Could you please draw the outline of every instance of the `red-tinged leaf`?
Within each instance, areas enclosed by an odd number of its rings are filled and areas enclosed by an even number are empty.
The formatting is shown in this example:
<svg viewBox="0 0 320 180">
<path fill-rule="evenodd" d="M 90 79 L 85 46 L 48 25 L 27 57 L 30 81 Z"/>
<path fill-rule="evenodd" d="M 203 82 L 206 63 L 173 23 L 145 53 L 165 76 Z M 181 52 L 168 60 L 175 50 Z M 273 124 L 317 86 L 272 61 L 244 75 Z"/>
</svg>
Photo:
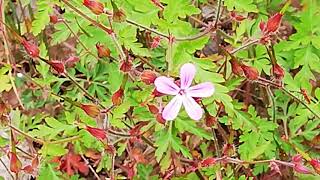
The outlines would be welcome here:
<svg viewBox="0 0 320 180">
<path fill-rule="evenodd" d="M 202 167 L 207 167 L 215 164 L 216 162 L 216 158 L 214 158 L 210 157 L 210 158 L 205 159 L 202 161 L 200 162 L 202 163 L 200 163 Z"/>
<path fill-rule="evenodd" d="M 205 119 L 205 123 L 207 127 L 211 127 L 217 123 L 217 117 L 212 116 L 208 113 L 206 113 Z"/>
<path fill-rule="evenodd" d="M 27 173 L 29 174 L 33 174 L 34 170 L 32 166 L 33 165 L 28 165 L 24 167 L 23 166 L 22 170 Z"/>
<path fill-rule="evenodd" d="M 113 21 L 118 22 L 122 22 L 126 20 L 126 16 L 124 11 L 121 9 L 116 9 L 113 13 Z"/>
<path fill-rule="evenodd" d="M 55 60 L 53 60 L 49 62 L 50 66 L 59 74 L 63 74 L 67 71 L 65 71 L 65 66 L 63 62 Z"/>
<path fill-rule="evenodd" d="M 85 6 L 93 12 L 94 14 L 99 15 L 103 13 L 104 13 L 104 5 L 102 3 L 95 0 L 83 0 L 83 5 Z"/>
<path fill-rule="evenodd" d="M 107 135 L 105 130 L 99 128 L 89 127 L 91 126 L 86 126 L 86 130 L 93 136 L 96 137 L 96 138 L 101 140 L 106 139 Z"/>
<path fill-rule="evenodd" d="M 121 104 L 123 99 L 124 91 L 121 87 L 113 94 L 112 99 L 113 105 L 114 105 L 116 106 Z"/>
<path fill-rule="evenodd" d="M 105 148 L 106 152 L 108 152 L 110 154 L 114 155 L 116 152 L 116 148 L 112 145 L 106 145 Z"/>
<path fill-rule="evenodd" d="M 279 167 L 278 164 L 273 161 L 271 162 L 270 162 L 269 166 L 271 170 L 272 171 L 273 171 L 281 175 L 282 175 Z"/>
<path fill-rule="evenodd" d="M 131 129 L 129 130 L 129 134 L 135 136 L 139 135 L 140 133 L 141 128 L 145 126 L 150 122 L 147 121 L 143 121 L 139 123 Z"/>
<path fill-rule="evenodd" d="M 95 118 L 96 117 L 99 115 L 100 111 L 100 110 L 97 105 L 93 104 L 81 104 L 80 107 L 85 113 L 91 117 Z"/>
<path fill-rule="evenodd" d="M 93 160 L 100 160 L 101 158 L 101 153 L 97 151 L 92 149 L 88 149 L 85 153 L 85 156 Z"/>
<path fill-rule="evenodd" d="M 234 19 L 234 20 L 239 22 L 244 20 L 245 19 L 246 19 L 244 16 L 236 14 L 236 12 L 232 11 L 230 14 L 230 17 L 231 15 L 232 19 Z"/>
<path fill-rule="evenodd" d="M 35 58 L 39 57 L 40 50 L 39 50 L 38 46 L 35 45 L 23 39 L 22 42 L 21 42 L 24 47 L 26 51 L 31 57 Z"/>
<path fill-rule="evenodd" d="M 16 153 L 11 152 L 9 153 L 10 157 L 10 171 L 14 173 L 19 173 L 22 167 L 22 163 L 21 162 L 18 158 L 16 154 Z"/>
<path fill-rule="evenodd" d="M 60 170 L 64 171 L 65 172 L 70 176 L 71 176 L 75 173 L 77 173 L 79 172 L 85 175 L 88 175 L 89 171 L 89 169 L 86 163 L 84 162 L 83 161 L 80 155 L 70 152 L 67 154 L 62 158 L 61 159 Z"/>
<path fill-rule="evenodd" d="M 283 15 L 280 13 L 276 13 L 276 14 L 269 18 L 267 22 L 266 28 L 265 29 L 266 33 L 269 33 L 277 31 L 280 25 L 281 21 Z"/>
<path fill-rule="evenodd" d="M 101 58 L 106 57 L 110 57 L 110 49 L 99 43 L 98 44 L 97 42 L 96 47 L 98 53 L 98 57 Z"/>
<path fill-rule="evenodd" d="M 259 27 L 262 33 L 263 31 L 264 33 L 266 25 L 264 21 L 262 21 L 259 23 Z"/>
<path fill-rule="evenodd" d="M 153 84 L 155 80 L 157 77 L 156 73 L 152 71 L 148 70 L 146 70 L 142 72 L 140 76 L 141 81 L 148 85 Z"/>
<path fill-rule="evenodd" d="M 50 15 L 50 17 L 49 15 L 50 21 L 52 24 L 56 24 L 58 21 L 58 16 L 56 15 Z"/>
</svg>

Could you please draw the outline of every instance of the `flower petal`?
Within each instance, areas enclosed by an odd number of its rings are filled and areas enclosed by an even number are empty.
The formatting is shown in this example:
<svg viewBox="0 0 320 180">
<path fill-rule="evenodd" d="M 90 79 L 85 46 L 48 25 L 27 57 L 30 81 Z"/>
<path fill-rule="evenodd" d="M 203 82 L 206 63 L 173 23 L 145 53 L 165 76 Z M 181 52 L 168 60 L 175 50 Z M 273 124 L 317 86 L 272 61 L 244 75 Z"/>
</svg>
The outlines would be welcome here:
<svg viewBox="0 0 320 180">
<path fill-rule="evenodd" d="M 200 106 L 191 96 L 187 95 L 185 95 L 182 100 L 184 107 L 187 113 L 191 119 L 196 120 L 200 120 L 202 116 L 203 112 L 202 108 Z"/>
<path fill-rule="evenodd" d="M 159 92 L 170 95 L 177 95 L 180 90 L 180 89 L 173 81 L 173 79 L 163 76 L 156 78 L 156 79 L 154 83 L 156 87 L 156 90 Z"/>
<path fill-rule="evenodd" d="M 182 103 L 182 96 L 178 95 L 174 97 L 165 107 L 162 113 L 162 117 L 166 120 L 172 120 L 176 118 L 180 110 Z"/>
<path fill-rule="evenodd" d="M 186 63 L 188 64 L 184 64 L 181 68 L 180 70 L 181 88 L 184 89 L 190 87 L 190 85 L 191 85 L 196 72 L 196 69 L 194 65 L 190 63 Z"/>
<path fill-rule="evenodd" d="M 213 84 L 209 82 L 204 82 L 206 83 L 202 83 L 191 87 L 187 89 L 187 92 L 186 92 L 189 96 L 194 97 L 208 97 L 212 96 L 215 90 L 215 89 Z"/>
</svg>

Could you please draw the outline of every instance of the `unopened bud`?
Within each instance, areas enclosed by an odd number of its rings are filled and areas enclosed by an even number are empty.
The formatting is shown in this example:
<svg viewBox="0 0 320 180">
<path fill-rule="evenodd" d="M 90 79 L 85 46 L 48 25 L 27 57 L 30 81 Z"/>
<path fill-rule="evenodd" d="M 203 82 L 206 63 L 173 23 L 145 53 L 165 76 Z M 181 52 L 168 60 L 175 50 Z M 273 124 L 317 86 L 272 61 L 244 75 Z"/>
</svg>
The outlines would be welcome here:
<svg viewBox="0 0 320 180">
<path fill-rule="evenodd" d="M 282 79 L 284 76 L 285 72 L 283 68 L 278 64 L 276 64 L 272 66 L 272 72 L 275 76 L 277 79 Z"/>
<path fill-rule="evenodd" d="M 232 59 L 230 60 L 232 71 L 234 74 L 239 76 L 243 74 L 243 68 L 242 70 L 241 65 L 236 59 Z"/>
<path fill-rule="evenodd" d="M 277 31 L 281 22 L 282 16 L 284 16 L 280 13 L 276 13 L 276 14 L 269 18 L 268 20 L 265 29 L 266 27 L 265 32 L 268 33 Z"/>
<path fill-rule="evenodd" d="M 21 162 L 18 158 L 16 154 L 16 153 L 11 152 L 9 153 L 10 157 L 10 171 L 14 173 L 19 173 L 19 171 L 20 171 L 22 167 L 22 163 Z"/>
<path fill-rule="evenodd" d="M 65 67 L 64 63 L 60 62 L 62 61 L 52 60 L 54 61 L 50 61 L 49 63 L 52 68 L 59 74 L 64 74 L 65 72 Z"/>
<path fill-rule="evenodd" d="M 259 76 L 259 74 L 258 70 L 253 67 L 244 65 L 243 63 L 241 66 L 241 67 L 247 79 L 248 78 L 250 80 L 257 80 Z"/>
<path fill-rule="evenodd" d="M 123 60 L 120 65 L 120 70 L 124 72 L 129 72 L 130 71 L 132 67 L 132 63 L 131 60 Z"/>
<path fill-rule="evenodd" d="M 140 77 L 141 81 L 148 85 L 153 84 L 155 80 L 157 77 L 156 73 L 155 73 L 152 71 L 148 70 L 144 70 L 141 74 Z"/>
<path fill-rule="evenodd" d="M 158 114 L 159 113 L 159 109 L 154 105 L 150 104 L 147 105 L 149 110 L 152 114 Z"/>
<path fill-rule="evenodd" d="M 208 113 L 206 113 L 205 119 L 205 123 L 207 127 L 211 127 L 217 123 L 217 118 L 213 116 L 212 116 Z"/>
<path fill-rule="evenodd" d="M 94 118 L 98 116 L 100 112 L 100 111 L 97 105 L 93 104 L 81 104 L 80 107 L 87 115 Z"/>
<path fill-rule="evenodd" d="M 29 41 L 23 40 L 21 41 L 23 42 L 21 42 L 27 52 L 30 56 L 34 58 L 39 57 L 39 53 L 40 53 L 38 46 L 37 46 L 33 44 L 28 42 Z"/>
<path fill-rule="evenodd" d="M 104 13 L 104 5 L 102 3 L 95 0 L 83 0 L 83 5 L 90 9 L 94 14 L 99 15 L 103 13 Z"/>
<path fill-rule="evenodd" d="M 124 11 L 121 9 L 116 9 L 115 11 L 114 9 L 113 16 L 113 21 L 118 22 L 122 22 L 126 20 L 126 16 Z"/>
<path fill-rule="evenodd" d="M 121 104 L 123 99 L 124 91 L 121 87 L 113 94 L 112 99 L 113 105 L 117 105 L 116 106 Z"/>
<path fill-rule="evenodd" d="M 160 124 L 165 124 L 166 122 L 166 120 L 162 117 L 162 113 L 158 113 L 156 117 L 157 122 L 162 123 Z"/>
<path fill-rule="evenodd" d="M 52 24 L 56 24 L 58 21 L 58 16 L 56 15 L 50 15 L 50 17 L 49 15 L 50 21 Z"/>
<path fill-rule="evenodd" d="M 98 53 L 98 57 L 101 58 L 106 57 L 110 57 L 110 49 L 106 47 L 105 46 L 100 44 L 101 43 L 97 43 L 96 46 L 97 51 Z"/>
<path fill-rule="evenodd" d="M 152 39 L 151 48 L 155 48 L 159 46 L 161 38 L 160 36 L 156 36 Z"/>
<path fill-rule="evenodd" d="M 85 128 L 92 136 L 96 137 L 96 138 L 101 140 L 106 139 L 107 135 L 106 136 L 106 131 L 102 129 L 98 128 L 90 127 L 91 126 L 86 126 L 86 128 Z"/>
<path fill-rule="evenodd" d="M 312 159 L 310 162 L 311 165 L 318 174 L 320 174 L 320 161 L 316 159 Z"/>
<path fill-rule="evenodd" d="M 230 15 L 234 20 L 239 22 L 245 20 L 243 19 L 247 19 L 245 17 L 241 15 L 237 15 L 233 10 L 230 14 Z"/>
</svg>

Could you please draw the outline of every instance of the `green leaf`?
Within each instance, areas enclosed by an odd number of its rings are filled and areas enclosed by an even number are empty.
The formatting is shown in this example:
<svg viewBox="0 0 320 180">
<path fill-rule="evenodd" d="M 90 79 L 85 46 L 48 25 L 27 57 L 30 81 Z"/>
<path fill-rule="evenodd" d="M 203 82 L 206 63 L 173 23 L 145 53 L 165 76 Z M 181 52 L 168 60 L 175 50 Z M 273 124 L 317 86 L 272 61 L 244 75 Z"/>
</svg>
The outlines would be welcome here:
<svg viewBox="0 0 320 180">
<path fill-rule="evenodd" d="M 202 128 L 197 126 L 195 121 L 193 120 L 187 119 L 189 118 L 184 119 L 176 118 L 174 122 L 175 123 L 175 127 L 179 130 L 179 132 L 183 133 L 184 132 L 189 132 L 198 136 L 209 140 L 212 139 L 212 135 L 206 131 Z"/>
<path fill-rule="evenodd" d="M 53 165 L 47 164 L 43 165 L 45 166 L 41 166 L 39 173 L 39 180 L 58 180 L 62 179 L 57 176 L 62 174 L 61 173 L 60 171 L 56 171 L 52 166 Z"/>
<path fill-rule="evenodd" d="M 201 11 L 197 8 L 195 6 L 191 5 L 189 1 L 181 0 L 162 0 L 163 3 L 167 4 L 167 5 L 164 10 L 163 14 L 165 19 L 170 22 L 173 22 L 177 17 L 184 18 L 188 15 L 199 14 Z"/>
<path fill-rule="evenodd" d="M 234 10 L 234 7 L 236 11 L 249 12 L 258 12 L 258 10 L 253 0 L 225 0 L 224 3 L 225 6 L 227 6 L 227 9 L 230 11 Z"/>
<path fill-rule="evenodd" d="M 48 1 L 40 0 L 41 1 L 37 1 L 37 10 L 34 14 L 34 16 L 35 20 L 33 20 L 32 25 L 32 31 L 35 36 L 36 36 L 44 29 L 47 24 L 49 24 L 50 20 L 49 16 L 52 11 L 53 8 L 52 7 L 50 4 L 50 0 L 48 3 Z"/>
<path fill-rule="evenodd" d="M 10 69 L 10 68 L 5 66 L 1 68 L 0 71 L 0 80 L 1 78 L 0 85 L 0 93 L 4 91 L 9 91 L 11 88 L 12 87 L 9 75 L 6 75 Z"/>
</svg>

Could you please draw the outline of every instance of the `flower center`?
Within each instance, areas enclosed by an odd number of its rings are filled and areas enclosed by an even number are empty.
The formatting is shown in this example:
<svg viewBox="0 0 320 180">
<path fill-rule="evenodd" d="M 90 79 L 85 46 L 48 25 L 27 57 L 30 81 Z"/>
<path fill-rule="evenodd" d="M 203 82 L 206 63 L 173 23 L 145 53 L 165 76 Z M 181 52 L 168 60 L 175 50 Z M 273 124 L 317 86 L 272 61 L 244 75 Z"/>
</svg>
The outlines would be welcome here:
<svg viewBox="0 0 320 180">
<path fill-rule="evenodd" d="M 179 93 L 180 95 L 184 95 L 186 93 L 184 89 L 180 89 Z"/>
</svg>

